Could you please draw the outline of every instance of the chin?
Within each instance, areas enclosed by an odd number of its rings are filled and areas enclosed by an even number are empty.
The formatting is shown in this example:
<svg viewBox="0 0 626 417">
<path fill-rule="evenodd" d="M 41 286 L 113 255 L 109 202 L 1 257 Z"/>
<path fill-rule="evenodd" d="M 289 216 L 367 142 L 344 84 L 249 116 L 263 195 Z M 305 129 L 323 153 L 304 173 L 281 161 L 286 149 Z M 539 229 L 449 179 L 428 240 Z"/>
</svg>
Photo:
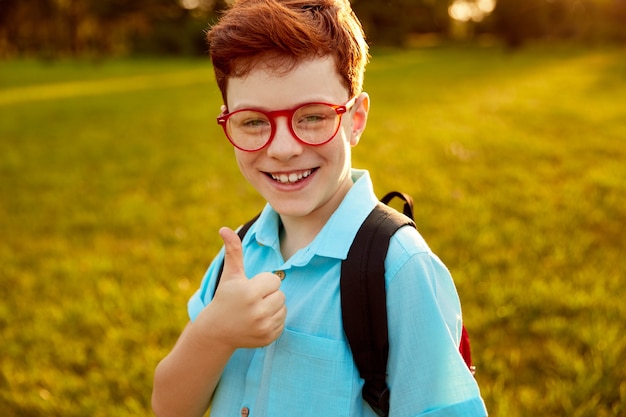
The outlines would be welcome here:
<svg viewBox="0 0 626 417">
<path fill-rule="evenodd" d="M 269 203 L 280 216 L 293 217 L 305 217 L 311 214 L 313 207 L 309 204 L 278 204 L 274 205 Z"/>
</svg>

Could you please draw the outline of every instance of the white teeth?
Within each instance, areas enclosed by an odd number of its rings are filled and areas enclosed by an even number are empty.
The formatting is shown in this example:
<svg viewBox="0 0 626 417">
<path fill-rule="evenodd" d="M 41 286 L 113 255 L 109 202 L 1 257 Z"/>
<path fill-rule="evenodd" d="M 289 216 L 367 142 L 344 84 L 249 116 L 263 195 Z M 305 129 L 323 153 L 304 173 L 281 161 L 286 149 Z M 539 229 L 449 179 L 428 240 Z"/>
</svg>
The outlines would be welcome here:
<svg viewBox="0 0 626 417">
<path fill-rule="evenodd" d="M 283 174 L 271 174 L 272 178 L 277 181 L 284 184 L 295 183 L 300 180 L 307 177 L 311 174 L 312 170 L 307 170 L 299 173 Z"/>
</svg>

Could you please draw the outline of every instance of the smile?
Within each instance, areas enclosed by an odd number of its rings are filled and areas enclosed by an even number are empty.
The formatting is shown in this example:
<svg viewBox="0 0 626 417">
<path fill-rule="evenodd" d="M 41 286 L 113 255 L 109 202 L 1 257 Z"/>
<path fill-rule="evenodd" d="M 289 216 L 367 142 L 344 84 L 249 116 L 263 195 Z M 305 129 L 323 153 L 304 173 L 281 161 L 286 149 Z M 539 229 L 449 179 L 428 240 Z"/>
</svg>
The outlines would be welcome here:
<svg viewBox="0 0 626 417">
<path fill-rule="evenodd" d="M 288 173 L 279 173 L 275 174 L 273 173 L 269 173 L 272 179 L 280 183 L 285 184 L 290 184 L 298 182 L 310 176 L 313 171 L 309 169 L 304 171 Z"/>
</svg>

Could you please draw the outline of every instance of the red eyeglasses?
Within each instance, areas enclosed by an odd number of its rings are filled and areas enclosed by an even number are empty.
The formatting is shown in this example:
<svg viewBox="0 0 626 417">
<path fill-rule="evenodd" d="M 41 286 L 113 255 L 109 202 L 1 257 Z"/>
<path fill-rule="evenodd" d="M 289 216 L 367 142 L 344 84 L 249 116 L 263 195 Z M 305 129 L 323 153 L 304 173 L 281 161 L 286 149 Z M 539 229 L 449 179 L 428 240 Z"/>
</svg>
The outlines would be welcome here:
<svg viewBox="0 0 626 417">
<path fill-rule="evenodd" d="M 229 113 L 221 114 L 216 121 L 221 125 L 228 139 L 232 145 L 241 150 L 249 152 L 258 151 L 269 145 L 275 136 L 277 121 L 277 117 L 286 117 L 289 121 L 288 125 L 291 133 L 299 141 L 307 145 L 318 146 L 329 142 L 338 132 L 343 114 L 347 112 L 354 104 L 356 98 L 355 96 L 342 105 L 338 105 L 317 102 L 307 103 L 291 109 L 284 110 L 266 111 L 258 109 L 242 109 Z"/>
</svg>

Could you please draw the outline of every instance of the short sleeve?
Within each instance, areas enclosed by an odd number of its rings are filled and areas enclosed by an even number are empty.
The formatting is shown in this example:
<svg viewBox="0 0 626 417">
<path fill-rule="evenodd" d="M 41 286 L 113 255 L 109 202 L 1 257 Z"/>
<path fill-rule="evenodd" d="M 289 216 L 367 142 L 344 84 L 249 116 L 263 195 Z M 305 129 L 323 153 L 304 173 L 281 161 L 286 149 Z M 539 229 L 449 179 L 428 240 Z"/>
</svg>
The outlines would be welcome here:
<svg viewBox="0 0 626 417">
<path fill-rule="evenodd" d="M 387 296 L 390 349 L 388 367 L 388 382 L 391 394 L 390 417 L 433 416 L 487 416 L 486 411 L 476 382 L 459 353 L 458 347 L 462 323 L 460 302 L 450 273 L 443 263 L 431 252 L 416 232 L 406 232 L 392 239 L 386 265 L 388 273 L 387 282 Z"/>
</svg>

